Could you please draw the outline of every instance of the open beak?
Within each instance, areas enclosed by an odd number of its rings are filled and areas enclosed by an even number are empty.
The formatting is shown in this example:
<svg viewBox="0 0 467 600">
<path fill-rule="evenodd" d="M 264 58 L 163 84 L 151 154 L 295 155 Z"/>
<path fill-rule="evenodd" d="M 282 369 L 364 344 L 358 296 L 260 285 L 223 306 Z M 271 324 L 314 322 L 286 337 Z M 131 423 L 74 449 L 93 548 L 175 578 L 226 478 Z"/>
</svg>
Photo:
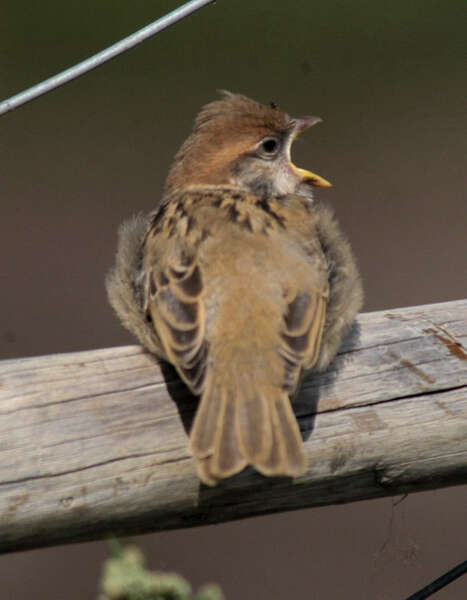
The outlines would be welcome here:
<svg viewBox="0 0 467 600">
<path fill-rule="evenodd" d="M 320 176 L 309 171 L 298 167 L 293 164 L 290 157 L 290 147 L 289 149 L 289 159 L 290 165 L 295 174 L 302 179 L 302 182 L 319 187 L 331 187 L 332 185 L 330 182 Z M 312 126 L 322 121 L 321 118 L 314 116 L 307 116 L 294 119 L 294 127 L 291 136 L 291 144 L 298 136 L 298 135 Z"/>
</svg>

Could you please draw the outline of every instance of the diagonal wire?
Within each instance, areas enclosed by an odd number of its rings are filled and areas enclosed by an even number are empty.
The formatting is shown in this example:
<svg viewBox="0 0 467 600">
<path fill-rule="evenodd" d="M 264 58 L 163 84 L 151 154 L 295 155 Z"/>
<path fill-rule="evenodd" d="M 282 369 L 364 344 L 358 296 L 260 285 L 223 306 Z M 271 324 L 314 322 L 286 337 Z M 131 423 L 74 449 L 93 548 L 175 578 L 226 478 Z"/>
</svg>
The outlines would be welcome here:
<svg viewBox="0 0 467 600">
<path fill-rule="evenodd" d="M 79 63 L 7 99 L 0 103 L 0 115 L 16 108 L 80 76 L 101 65 L 181 20 L 203 7 L 216 1 L 214 0 L 191 0 L 157 20 L 98 53 Z"/>
<path fill-rule="evenodd" d="M 407 598 L 406 600 L 423 600 L 452 582 L 459 577 L 467 573 L 467 560 L 466 560 L 447 572 L 423 588 Z"/>
</svg>

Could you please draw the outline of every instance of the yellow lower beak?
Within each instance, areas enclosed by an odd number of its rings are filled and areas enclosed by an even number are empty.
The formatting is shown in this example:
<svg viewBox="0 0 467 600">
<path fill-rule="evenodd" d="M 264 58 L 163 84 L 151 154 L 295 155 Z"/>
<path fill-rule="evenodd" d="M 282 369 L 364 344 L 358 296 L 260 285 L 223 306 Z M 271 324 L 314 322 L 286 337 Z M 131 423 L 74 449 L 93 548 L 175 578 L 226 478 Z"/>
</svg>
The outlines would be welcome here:
<svg viewBox="0 0 467 600">
<path fill-rule="evenodd" d="M 318 175 L 306 170 L 295 166 L 290 159 L 290 147 L 289 145 L 288 156 L 290 165 L 295 174 L 301 178 L 303 182 L 318 187 L 332 187 L 331 183 Z M 307 116 L 294 119 L 294 124 L 295 126 L 290 139 L 291 140 L 290 144 L 294 141 L 299 134 L 314 125 L 322 121 L 321 118 L 314 116 Z"/>
<path fill-rule="evenodd" d="M 297 167 L 291 162 L 290 164 L 294 172 L 302 179 L 304 183 L 308 183 L 314 186 L 319 187 L 332 187 L 332 184 L 328 181 L 320 176 L 313 173 L 307 170 Z"/>
</svg>

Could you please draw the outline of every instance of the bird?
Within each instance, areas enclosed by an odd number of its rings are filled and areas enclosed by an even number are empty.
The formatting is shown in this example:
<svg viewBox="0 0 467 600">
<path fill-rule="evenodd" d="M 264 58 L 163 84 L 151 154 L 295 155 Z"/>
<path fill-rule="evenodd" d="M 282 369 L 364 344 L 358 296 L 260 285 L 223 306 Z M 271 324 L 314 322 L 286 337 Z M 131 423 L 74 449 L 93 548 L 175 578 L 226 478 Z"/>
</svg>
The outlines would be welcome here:
<svg viewBox="0 0 467 600">
<path fill-rule="evenodd" d="M 172 364 L 192 393 L 200 397 L 190 433 L 188 451 L 194 456 L 200 480 L 210 487 L 250 466 L 265 476 L 299 477 L 307 470 L 307 459 L 301 434 L 291 403 L 304 374 L 323 370 L 330 364 L 362 304 L 363 294 L 361 279 L 350 244 L 342 232 L 330 207 L 314 198 L 314 188 L 331 186 L 326 179 L 294 165 L 291 159 L 291 144 L 301 133 L 322 120 L 316 116 L 291 117 L 275 103 L 263 104 L 242 95 L 222 90 L 220 98 L 205 105 L 196 118 L 192 132 L 176 154 L 158 204 L 148 216 L 138 215 L 121 225 L 115 264 L 105 279 L 109 300 L 121 321 L 153 355 Z"/>
</svg>

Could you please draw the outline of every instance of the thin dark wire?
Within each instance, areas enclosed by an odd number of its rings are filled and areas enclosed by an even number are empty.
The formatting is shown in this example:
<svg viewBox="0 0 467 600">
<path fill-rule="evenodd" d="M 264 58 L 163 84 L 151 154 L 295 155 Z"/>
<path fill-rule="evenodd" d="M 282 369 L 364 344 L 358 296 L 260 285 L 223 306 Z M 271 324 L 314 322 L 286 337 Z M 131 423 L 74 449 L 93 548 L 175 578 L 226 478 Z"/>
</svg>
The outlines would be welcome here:
<svg viewBox="0 0 467 600">
<path fill-rule="evenodd" d="M 454 580 L 467 573 L 467 560 L 466 560 L 441 576 L 423 588 L 407 598 L 406 600 L 423 600 L 454 581 Z"/>
<path fill-rule="evenodd" d="M 207 5 L 216 1 L 214 0 L 191 0 L 173 11 L 100 52 L 44 81 L 9 98 L 0 103 L 0 115 L 5 113 L 50 91 L 86 73 L 128 50 Z"/>
</svg>

